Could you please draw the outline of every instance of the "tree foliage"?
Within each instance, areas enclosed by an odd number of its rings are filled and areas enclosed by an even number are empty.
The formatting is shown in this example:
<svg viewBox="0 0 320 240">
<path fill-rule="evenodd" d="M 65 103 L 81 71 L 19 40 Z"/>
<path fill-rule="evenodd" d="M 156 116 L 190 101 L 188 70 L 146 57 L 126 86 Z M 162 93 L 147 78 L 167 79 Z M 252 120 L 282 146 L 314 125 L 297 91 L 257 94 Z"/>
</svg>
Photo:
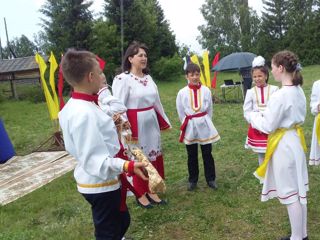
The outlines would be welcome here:
<svg viewBox="0 0 320 240">
<path fill-rule="evenodd" d="M 149 49 L 149 59 L 151 64 L 161 57 L 172 56 L 178 51 L 175 41 L 175 37 L 164 17 L 163 12 L 157 0 L 123 0 L 123 19 L 124 27 L 123 25 L 124 40 L 123 44 L 125 49 L 133 40 L 145 43 Z M 121 35 L 121 23 L 120 0 L 105 0 L 105 9 L 104 15 L 110 23 L 115 25 L 119 36 Z"/>
<path fill-rule="evenodd" d="M 207 23 L 199 27 L 202 36 L 199 40 L 203 47 L 215 52 L 220 51 L 223 56 L 236 51 L 250 51 L 270 59 L 274 53 L 280 50 L 287 49 L 291 50 L 297 53 L 303 63 L 310 64 L 319 64 L 320 54 L 320 45 L 317 43 L 320 36 L 320 21 L 319 16 L 320 0 L 263 0 L 263 7 L 262 16 L 258 17 L 255 11 L 249 8 L 247 0 L 229 0 L 225 1 L 211 0 L 206 0 L 205 4 L 202 6 L 201 11 L 206 22 Z"/>
<path fill-rule="evenodd" d="M 16 57 L 25 57 L 34 55 L 34 54 L 37 50 L 36 45 L 31 41 L 24 35 L 20 35 L 22 36 L 19 38 L 15 38 L 9 42 L 9 45 L 15 56 Z M 8 46 L 7 46 L 3 49 L 2 54 L 3 52 L 3 57 L 9 59 L 7 58 L 13 57 Z"/>
<path fill-rule="evenodd" d="M 92 14 L 88 9 L 92 5 L 92 1 L 78 0 L 47 0 L 40 11 L 46 18 L 42 18 L 42 25 L 45 34 L 44 38 L 48 41 L 47 50 L 53 50 L 55 53 L 60 54 L 64 52 L 67 48 L 74 47 L 80 49 L 89 49 L 91 40 L 92 23 L 93 19 Z"/>
</svg>

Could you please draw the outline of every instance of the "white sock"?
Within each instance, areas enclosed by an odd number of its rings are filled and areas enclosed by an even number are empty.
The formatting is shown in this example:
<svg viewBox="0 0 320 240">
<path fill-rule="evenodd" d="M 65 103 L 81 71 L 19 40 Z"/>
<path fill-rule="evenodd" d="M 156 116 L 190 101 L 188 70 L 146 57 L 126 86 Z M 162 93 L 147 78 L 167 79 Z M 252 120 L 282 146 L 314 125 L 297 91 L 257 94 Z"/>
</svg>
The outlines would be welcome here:
<svg viewBox="0 0 320 240">
<path fill-rule="evenodd" d="M 303 224 L 303 238 L 307 237 L 307 204 L 301 204 L 302 208 Z"/>
<path fill-rule="evenodd" d="M 263 163 L 265 155 L 265 153 L 258 153 L 258 158 L 259 166 Z"/>
<path fill-rule="evenodd" d="M 291 204 L 288 204 L 287 207 L 289 217 L 291 228 L 291 236 L 290 240 L 301 240 L 303 237 L 303 213 L 302 206 L 299 201 L 297 201 Z"/>
</svg>

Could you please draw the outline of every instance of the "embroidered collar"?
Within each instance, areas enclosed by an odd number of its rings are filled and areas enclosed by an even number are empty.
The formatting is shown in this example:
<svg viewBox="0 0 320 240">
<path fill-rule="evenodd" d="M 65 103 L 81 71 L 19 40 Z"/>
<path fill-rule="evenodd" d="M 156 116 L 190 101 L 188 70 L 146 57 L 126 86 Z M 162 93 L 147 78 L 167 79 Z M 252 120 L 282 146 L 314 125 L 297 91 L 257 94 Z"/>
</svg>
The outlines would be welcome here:
<svg viewBox="0 0 320 240">
<path fill-rule="evenodd" d="M 262 86 L 257 86 L 257 88 L 263 88 L 268 86 L 268 84 L 266 84 Z"/>
<path fill-rule="evenodd" d="M 91 95 L 83 93 L 76 92 L 72 92 L 72 93 L 71 97 L 75 99 L 80 99 L 85 101 L 94 102 L 96 104 L 98 104 L 98 95 Z"/>
<path fill-rule="evenodd" d="M 190 89 L 195 90 L 200 89 L 201 88 L 201 84 L 200 83 L 196 85 L 190 84 L 189 82 L 188 86 Z"/>
<path fill-rule="evenodd" d="M 148 82 L 148 80 L 147 75 L 145 75 L 141 78 L 131 73 L 130 72 L 130 76 L 135 80 L 144 86 L 146 86 Z"/>
</svg>

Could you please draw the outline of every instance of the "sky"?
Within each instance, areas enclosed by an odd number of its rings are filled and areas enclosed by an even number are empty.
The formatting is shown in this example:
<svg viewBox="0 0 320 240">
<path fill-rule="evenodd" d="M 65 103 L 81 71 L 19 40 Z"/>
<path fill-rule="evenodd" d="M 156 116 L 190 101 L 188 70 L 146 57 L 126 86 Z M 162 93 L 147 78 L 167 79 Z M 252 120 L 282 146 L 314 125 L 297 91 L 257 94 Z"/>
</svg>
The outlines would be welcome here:
<svg viewBox="0 0 320 240">
<path fill-rule="evenodd" d="M 189 46 L 190 50 L 200 54 L 203 50 L 196 38 L 201 35 L 197 28 L 199 25 L 206 24 L 199 9 L 205 2 L 205 0 L 158 0 L 163 10 L 164 10 L 165 18 L 169 21 L 171 30 L 175 33 L 177 43 Z M 27 36 L 30 40 L 34 40 L 33 36 L 41 30 L 41 17 L 43 17 L 39 10 L 46 0 L 2 0 L 0 6 L 0 36 L 2 47 L 6 46 L 6 37 L 4 19 L 5 17 L 7 26 L 9 41 L 16 37 L 23 35 Z M 103 0 L 94 0 L 91 9 L 96 15 L 103 10 Z M 251 7 L 259 13 L 262 8 L 262 0 L 249 0 L 249 6 Z"/>
</svg>

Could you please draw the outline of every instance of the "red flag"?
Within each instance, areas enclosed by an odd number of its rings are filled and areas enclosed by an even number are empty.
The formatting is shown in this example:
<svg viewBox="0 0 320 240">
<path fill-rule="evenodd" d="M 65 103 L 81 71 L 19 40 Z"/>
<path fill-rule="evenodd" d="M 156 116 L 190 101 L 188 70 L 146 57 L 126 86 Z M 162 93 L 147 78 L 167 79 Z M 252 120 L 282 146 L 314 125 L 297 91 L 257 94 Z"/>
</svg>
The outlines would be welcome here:
<svg viewBox="0 0 320 240">
<path fill-rule="evenodd" d="M 211 82 L 211 87 L 215 89 L 216 87 L 217 75 L 217 71 L 215 71 L 214 74 L 214 76 Z M 213 67 L 218 63 L 220 55 L 220 51 L 219 53 L 218 51 L 214 58 L 212 62 L 212 67 Z"/>
<path fill-rule="evenodd" d="M 61 111 L 64 106 L 65 105 L 63 97 L 63 75 L 62 70 L 61 63 L 60 63 L 58 75 L 58 94 L 60 105 L 60 109 Z"/>
<path fill-rule="evenodd" d="M 99 63 L 99 65 L 102 71 L 104 69 L 106 62 L 97 55 L 96 54 L 96 58 Z"/>
</svg>

